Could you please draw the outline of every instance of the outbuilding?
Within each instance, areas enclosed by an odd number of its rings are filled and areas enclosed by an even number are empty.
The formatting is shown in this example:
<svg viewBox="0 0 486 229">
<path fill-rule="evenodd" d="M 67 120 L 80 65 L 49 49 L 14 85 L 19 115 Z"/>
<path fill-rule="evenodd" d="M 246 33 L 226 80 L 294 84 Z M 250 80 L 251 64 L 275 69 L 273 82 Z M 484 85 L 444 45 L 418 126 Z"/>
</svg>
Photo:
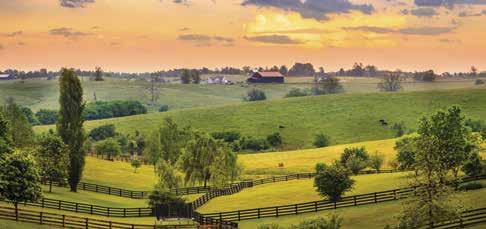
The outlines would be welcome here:
<svg viewBox="0 0 486 229">
<path fill-rule="evenodd" d="M 284 78 L 285 78 L 280 72 L 274 71 L 271 71 L 267 72 L 257 72 L 253 73 L 251 77 L 248 79 L 247 80 L 248 83 L 284 83 Z"/>
</svg>

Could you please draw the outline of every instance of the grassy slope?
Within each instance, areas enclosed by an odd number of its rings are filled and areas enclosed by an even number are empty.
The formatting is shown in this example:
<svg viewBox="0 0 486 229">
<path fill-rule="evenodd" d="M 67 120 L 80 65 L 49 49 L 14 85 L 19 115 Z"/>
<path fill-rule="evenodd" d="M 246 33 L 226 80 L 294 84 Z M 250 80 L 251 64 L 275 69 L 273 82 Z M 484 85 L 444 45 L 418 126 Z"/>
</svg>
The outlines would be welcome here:
<svg viewBox="0 0 486 229">
<path fill-rule="evenodd" d="M 332 214 L 337 214 L 344 218 L 343 228 L 351 228 L 370 229 L 383 228 L 387 224 L 396 224 L 396 217 L 400 214 L 402 203 L 393 201 L 386 203 L 367 205 L 356 207 L 344 208 L 340 209 L 315 213 L 310 213 L 293 216 L 287 216 L 276 218 L 268 218 L 257 220 L 239 221 L 239 227 L 243 229 L 250 228 L 257 228 L 257 225 L 264 224 L 277 223 L 283 226 L 300 223 L 302 220 L 320 217 L 326 217 Z M 477 208 L 486 206 L 486 189 L 480 189 L 482 190 L 471 191 L 459 194 L 458 197 L 462 199 L 465 207 Z M 484 228 L 484 223 L 482 226 L 475 228 Z"/>
<path fill-rule="evenodd" d="M 305 180 L 299 180 L 261 185 L 248 189 L 243 190 L 240 192 L 232 195 L 219 197 L 212 200 L 197 210 L 204 213 L 257 208 L 275 206 L 322 200 L 323 198 L 315 190 L 313 186 L 313 179 L 307 179 Z M 354 189 L 345 195 L 353 195 L 369 193 L 388 190 L 402 187 L 407 185 L 406 173 L 395 173 L 391 174 L 377 174 L 354 176 L 356 183 Z"/>
<path fill-rule="evenodd" d="M 476 90 L 458 90 L 400 93 L 387 94 L 383 93 L 363 94 L 346 94 L 287 99 L 249 103 L 242 105 L 231 105 L 213 108 L 180 110 L 164 113 L 158 113 L 105 120 L 86 122 L 85 127 L 89 129 L 103 124 L 114 123 L 121 132 L 130 133 L 137 129 L 147 133 L 163 123 L 164 117 L 171 116 L 182 125 L 189 125 L 197 129 L 208 131 L 236 130 L 245 135 L 265 136 L 279 130 L 279 124 L 286 127 L 280 130 L 285 144 L 284 149 L 311 148 L 314 134 L 321 131 L 329 135 L 333 144 L 392 138 L 393 132 L 390 127 L 382 127 L 377 120 L 386 119 L 390 124 L 403 121 L 407 127 L 416 128 L 418 119 L 422 116 L 455 104 L 461 106 L 469 117 L 475 118 L 486 117 L 486 89 L 478 89 Z M 36 127 L 36 131 L 45 131 L 53 126 Z"/>
</svg>

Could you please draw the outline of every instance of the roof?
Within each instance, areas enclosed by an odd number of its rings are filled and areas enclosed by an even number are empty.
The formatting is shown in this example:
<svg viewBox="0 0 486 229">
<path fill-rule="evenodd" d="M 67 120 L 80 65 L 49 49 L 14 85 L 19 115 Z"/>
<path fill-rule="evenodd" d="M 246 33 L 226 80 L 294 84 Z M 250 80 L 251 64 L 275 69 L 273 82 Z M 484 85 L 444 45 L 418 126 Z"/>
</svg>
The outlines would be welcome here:
<svg viewBox="0 0 486 229">
<path fill-rule="evenodd" d="M 0 78 L 8 78 L 11 76 L 8 74 L 0 74 Z"/>
<path fill-rule="evenodd" d="M 280 72 L 274 71 L 270 71 L 266 72 L 257 72 L 257 74 L 261 75 L 263 77 L 284 77 Z"/>
</svg>

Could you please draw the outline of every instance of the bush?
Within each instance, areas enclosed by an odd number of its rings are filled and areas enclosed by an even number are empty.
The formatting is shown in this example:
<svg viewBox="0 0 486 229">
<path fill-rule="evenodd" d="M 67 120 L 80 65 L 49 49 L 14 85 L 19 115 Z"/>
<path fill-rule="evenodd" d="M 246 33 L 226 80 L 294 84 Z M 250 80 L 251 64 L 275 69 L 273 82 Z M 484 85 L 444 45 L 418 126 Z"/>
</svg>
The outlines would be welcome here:
<svg viewBox="0 0 486 229">
<path fill-rule="evenodd" d="M 464 164 L 462 168 L 463 172 L 468 176 L 478 176 L 484 174 L 486 171 L 486 166 L 485 162 L 482 161 L 480 156 L 476 153 L 473 153 Z"/>
<path fill-rule="evenodd" d="M 138 168 L 140 168 L 142 164 L 140 160 L 136 159 L 134 159 L 131 161 L 131 165 L 134 169 L 134 173 L 136 173 Z"/>
<path fill-rule="evenodd" d="M 286 98 L 295 97 L 301 97 L 310 95 L 310 93 L 309 93 L 304 89 L 296 88 L 292 88 L 285 96 Z"/>
<path fill-rule="evenodd" d="M 268 150 L 270 147 L 270 145 L 266 139 L 251 137 L 243 137 L 240 141 L 239 145 L 240 145 L 241 150 L 248 150 L 257 151 Z"/>
<path fill-rule="evenodd" d="M 308 219 L 301 222 L 299 224 L 290 226 L 290 229 L 338 229 L 342 227 L 343 218 L 339 217 L 340 216 L 333 215 L 330 220 L 326 220 L 326 219 L 321 217 L 314 219 Z"/>
<path fill-rule="evenodd" d="M 392 127 L 392 130 L 396 131 L 395 132 L 395 137 L 402 137 L 406 132 L 406 128 L 403 122 L 399 122 L 401 123 L 394 123 Z"/>
<path fill-rule="evenodd" d="M 109 101 L 111 102 L 97 101 L 99 102 L 91 103 L 87 104 L 85 110 L 83 114 L 86 120 L 106 119 L 107 118 L 121 117 L 142 114 L 146 114 L 147 110 L 145 106 L 141 103 L 137 101 Z"/>
<path fill-rule="evenodd" d="M 235 131 L 225 131 L 221 132 L 213 132 L 211 135 L 214 139 L 223 140 L 224 142 L 231 143 L 236 141 L 240 139 L 241 136 L 239 132 Z"/>
<path fill-rule="evenodd" d="M 167 105 L 161 105 L 158 111 L 161 112 L 165 112 L 169 110 L 169 106 Z"/>
<path fill-rule="evenodd" d="M 369 163 L 371 168 L 376 169 L 374 170 L 379 171 L 381 168 L 383 164 L 384 160 L 384 155 L 382 153 L 376 152 L 374 154 L 370 156 Z"/>
<path fill-rule="evenodd" d="M 475 84 L 476 85 L 480 85 L 485 84 L 484 80 L 480 79 L 476 79 Z"/>
<path fill-rule="evenodd" d="M 97 141 L 103 140 L 109 138 L 115 137 L 116 133 L 115 126 L 112 124 L 108 124 L 110 125 L 103 125 L 93 129 L 90 131 L 89 136 L 92 140 Z"/>
<path fill-rule="evenodd" d="M 41 109 L 39 111 L 35 113 L 35 117 L 36 117 L 40 124 L 44 125 L 48 125 L 56 123 L 58 118 L 58 111 L 55 110 Z"/>
<path fill-rule="evenodd" d="M 283 141 L 281 136 L 280 133 L 277 132 L 267 136 L 267 141 L 270 145 L 274 147 L 278 147 L 282 145 Z"/>
<path fill-rule="evenodd" d="M 319 148 L 329 146 L 330 142 L 330 137 L 322 133 L 319 133 L 315 135 L 313 145 L 317 148 Z"/>
<path fill-rule="evenodd" d="M 483 185 L 481 183 L 473 182 L 469 182 L 471 183 L 466 183 L 459 185 L 458 189 L 464 191 L 475 190 L 483 188 Z"/>
<path fill-rule="evenodd" d="M 365 148 L 361 147 L 362 148 L 346 148 L 341 156 L 340 163 L 347 168 L 354 174 L 358 174 L 359 172 L 367 167 L 369 163 L 369 156 Z"/>
<path fill-rule="evenodd" d="M 30 108 L 21 106 L 23 107 L 20 107 L 22 112 L 25 116 L 30 124 L 33 125 L 39 125 L 39 122 Z"/>
<path fill-rule="evenodd" d="M 184 205 L 185 207 L 185 200 L 182 198 L 167 190 L 155 190 L 150 193 L 149 197 L 149 207 L 154 208 L 158 205 L 172 205 L 170 206 L 177 205 Z"/>
<path fill-rule="evenodd" d="M 246 101 L 259 101 L 266 100 L 266 96 L 264 91 L 260 90 L 261 89 L 252 88 L 247 92 L 247 96 L 243 99 Z"/>
</svg>

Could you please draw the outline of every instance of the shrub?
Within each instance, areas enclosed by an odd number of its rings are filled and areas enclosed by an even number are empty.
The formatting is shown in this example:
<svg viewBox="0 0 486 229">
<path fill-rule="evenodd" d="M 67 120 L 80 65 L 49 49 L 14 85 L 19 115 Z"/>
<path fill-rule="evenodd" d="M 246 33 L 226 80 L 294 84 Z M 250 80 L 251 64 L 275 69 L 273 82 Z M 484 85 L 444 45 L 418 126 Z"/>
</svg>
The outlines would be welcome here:
<svg viewBox="0 0 486 229">
<path fill-rule="evenodd" d="M 36 117 L 40 124 L 44 125 L 48 125 L 56 123 L 58 118 L 58 111 L 45 109 L 40 109 L 39 111 L 35 113 L 35 117 Z"/>
<path fill-rule="evenodd" d="M 25 116 L 30 124 L 33 125 L 38 125 L 39 123 L 39 122 L 30 108 L 21 106 L 23 107 L 20 107 L 22 112 Z"/>
<path fill-rule="evenodd" d="M 330 137 L 322 133 L 319 133 L 315 135 L 313 145 L 317 148 L 319 148 L 329 146 L 330 142 Z"/>
<path fill-rule="evenodd" d="M 240 141 L 240 146 L 241 150 L 248 150 L 257 151 L 266 150 L 270 148 L 270 144 L 268 143 L 266 139 L 259 138 L 253 137 L 243 137 Z"/>
<path fill-rule="evenodd" d="M 406 128 L 403 122 L 399 122 L 401 123 L 394 123 L 392 127 L 392 130 L 396 131 L 395 132 L 395 137 L 402 137 L 406 132 Z"/>
<path fill-rule="evenodd" d="M 103 125 L 93 129 L 90 131 L 89 136 L 92 140 L 97 141 L 103 140 L 109 138 L 115 137 L 116 133 L 115 127 L 113 124 L 109 124 L 107 125 Z"/>
<path fill-rule="evenodd" d="M 210 135 L 215 139 L 222 140 L 225 142 L 231 143 L 236 141 L 240 139 L 241 136 L 239 132 L 235 131 L 225 131 L 221 132 L 214 132 Z"/>
<path fill-rule="evenodd" d="M 153 191 L 152 191 L 149 196 L 149 207 L 154 208 L 158 205 L 172 205 L 170 206 L 179 205 L 185 205 L 185 200 L 182 198 L 167 190 L 161 189 L 157 189 Z"/>
<path fill-rule="evenodd" d="M 304 89 L 296 88 L 292 88 L 285 96 L 286 98 L 295 97 L 301 97 L 310 95 L 310 93 L 309 93 Z"/>
<path fill-rule="evenodd" d="M 266 100 L 266 96 L 264 91 L 256 88 L 252 88 L 247 92 L 247 96 L 243 99 L 246 101 L 259 101 Z"/>
<path fill-rule="evenodd" d="M 283 142 L 282 137 L 280 134 L 281 133 L 276 132 L 276 133 L 271 134 L 266 137 L 267 141 L 270 145 L 274 147 L 278 147 L 282 145 Z"/>
<path fill-rule="evenodd" d="M 476 79 L 475 84 L 476 85 L 480 85 L 485 84 L 484 80 L 480 79 Z"/>
<path fill-rule="evenodd" d="M 290 226 L 290 229 L 338 229 L 342 227 L 343 218 L 339 217 L 340 216 L 333 215 L 330 220 L 321 217 L 314 219 L 308 219 L 301 222 L 299 224 Z"/>
<path fill-rule="evenodd" d="M 316 165 L 316 175 L 314 181 L 314 186 L 317 187 L 317 191 L 323 196 L 327 197 L 332 201 L 336 201 L 340 200 L 342 195 L 347 191 L 351 190 L 355 182 L 355 181 L 350 178 L 349 170 L 339 163 L 334 161 L 334 164 L 330 166 L 320 163 Z"/>
<path fill-rule="evenodd" d="M 463 171 L 466 175 L 471 176 L 477 176 L 481 175 L 486 172 L 486 166 L 484 162 L 482 161 L 480 156 L 476 153 L 473 153 L 464 164 L 462 168 Z"/>
<path fill-rule="evenodd" d="M 459 185 L 458 189 L 464 191 L 475 190 L 483 188 L 483 185 L 481 183 L 473 182 L 469 182 L 471 183 L 466 183 Z"/>
<path fill-rule="evenodd" d="M 165 112 L 169 110 L 169 106 L 167 105 L 162 105 L 160 106 L 158 111 L 161 112 Z"/>
<path fill-rule="evenodd" d="M 384 160 L 384 155 L 382 153 L 376 152 L 374 154 L 370 156 L 369 163 L 371 168 L 376 169 L 374 170 L 379 171 L 381 168 L 383 164 Z"/>
<path fill-rule="evenodd" d="M 367 167 L 369 163 L 369 156 L 365 148 L 366 147 L 356 148 L 346 148 L 341 156 L 340 163 L 347 168 L 354 174 L 358 174 L 359 172 Z"/>
<path fill-rule="evenodd" d="M 127 116 L 141 114 L 146 114 L 147 110 L 145 106 L 141 103 L 137 101 L 109 101 L 111 102 L 97 101 L 99 102 L 91 103 L 87 104 L 85 110 L 83 114 L 86 119 L 89 120 L 103 119 L 110 118 Z"/>
</svg>

